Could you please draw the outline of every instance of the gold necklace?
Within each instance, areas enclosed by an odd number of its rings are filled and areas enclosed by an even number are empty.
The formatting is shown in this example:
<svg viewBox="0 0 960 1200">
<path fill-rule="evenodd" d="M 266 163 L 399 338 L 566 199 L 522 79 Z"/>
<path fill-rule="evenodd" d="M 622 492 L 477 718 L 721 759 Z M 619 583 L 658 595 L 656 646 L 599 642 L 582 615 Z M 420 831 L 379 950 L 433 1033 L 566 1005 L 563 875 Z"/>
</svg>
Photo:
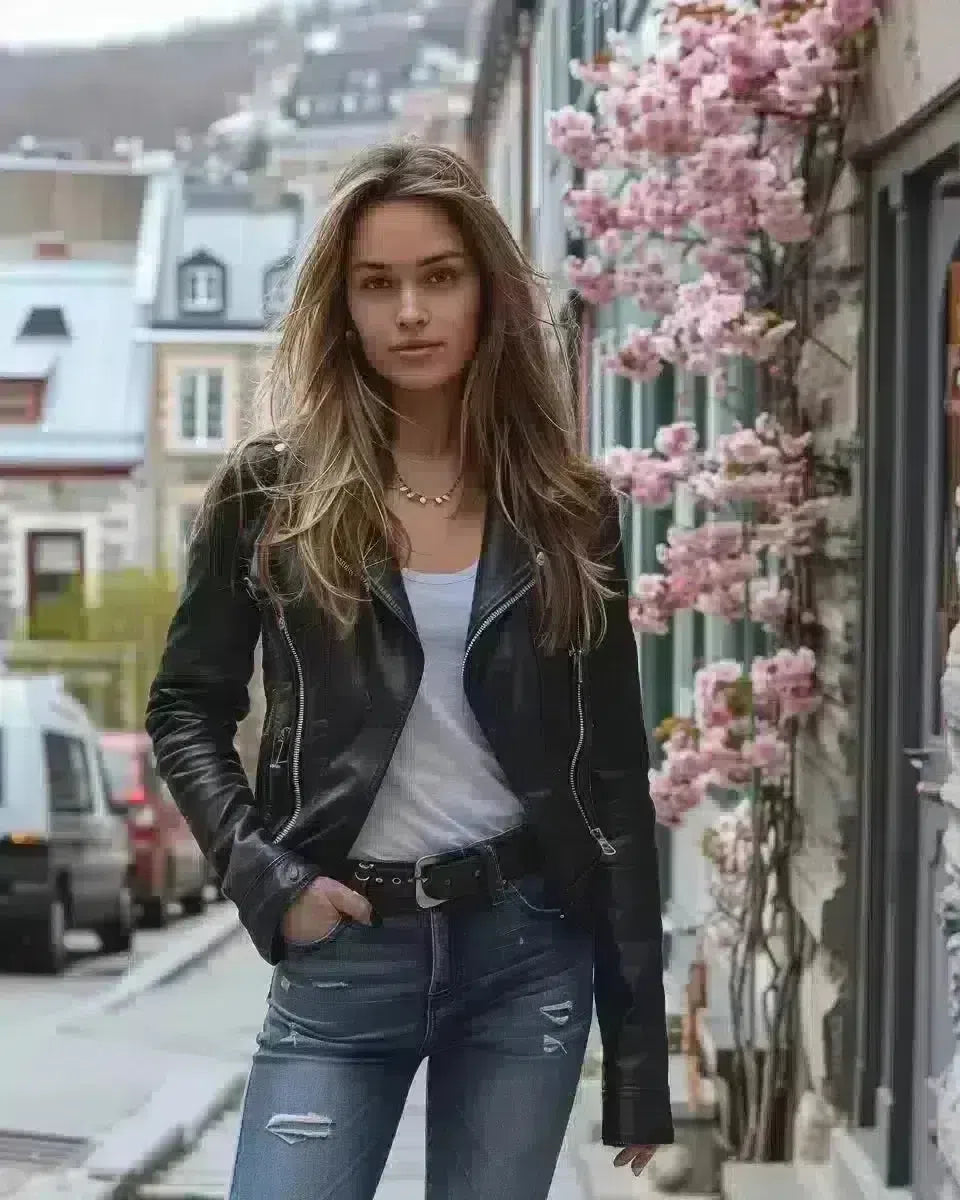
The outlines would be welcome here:
<svg viewBox="0 0 960 1200">
<path fill-rule="evenodd" d="M 404 480 L 395 465 L 395 471 L 399 493 L 412 502 L 424 505 L 431 502 L 439 506 L 449 501 L 453 493 L 462 479 L 462 472 L 455 480 L 448 491 L 438 496 L 429 497 L 410 487 Z"/>
</svg>

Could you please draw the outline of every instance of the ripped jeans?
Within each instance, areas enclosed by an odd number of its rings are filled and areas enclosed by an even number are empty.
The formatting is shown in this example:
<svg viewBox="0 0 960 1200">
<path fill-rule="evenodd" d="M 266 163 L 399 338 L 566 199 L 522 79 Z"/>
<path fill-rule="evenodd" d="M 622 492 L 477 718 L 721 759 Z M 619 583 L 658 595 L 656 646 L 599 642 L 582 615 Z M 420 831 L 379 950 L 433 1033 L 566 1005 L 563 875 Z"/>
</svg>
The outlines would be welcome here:
<svg viewBox="0 0 960 1200">
<path fill-rule="evenodd" d="M 379 928 L 346 922 L 309 947 L 293 943 L 273 975 L 268 1008 L 245 1094 L 230 1200 L 373 1200 L 417 1069 L 427 1058 L 426 1200 L 547 1200 L 578 1084 L 592 1013 L 593 937 L 543 905 L 543 884 L 537 876 L 502 884 L 491 907 L 471 910 L 439 908 L 385 919 Z"/>
</svg>

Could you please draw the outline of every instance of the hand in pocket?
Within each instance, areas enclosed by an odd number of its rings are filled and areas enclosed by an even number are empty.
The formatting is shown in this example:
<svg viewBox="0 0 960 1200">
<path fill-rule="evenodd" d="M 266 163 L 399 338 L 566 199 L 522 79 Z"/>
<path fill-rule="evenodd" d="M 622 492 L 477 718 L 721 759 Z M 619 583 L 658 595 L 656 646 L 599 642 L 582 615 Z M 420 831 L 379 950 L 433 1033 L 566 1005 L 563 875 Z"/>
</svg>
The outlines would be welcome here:
<svg viewBox="0 0 960 1200">
<path fill-rule="evenodd" d="M 368 900 L 341 882 L 324 876 L 313 880 L 309 886 L 297 896 L 284 915 L 282 929 L 284 937 L 291 942 L 307 943 L 323 939 L 344 917 L 365 924 L 371 924 L 373 910 Z"/>
</svg>

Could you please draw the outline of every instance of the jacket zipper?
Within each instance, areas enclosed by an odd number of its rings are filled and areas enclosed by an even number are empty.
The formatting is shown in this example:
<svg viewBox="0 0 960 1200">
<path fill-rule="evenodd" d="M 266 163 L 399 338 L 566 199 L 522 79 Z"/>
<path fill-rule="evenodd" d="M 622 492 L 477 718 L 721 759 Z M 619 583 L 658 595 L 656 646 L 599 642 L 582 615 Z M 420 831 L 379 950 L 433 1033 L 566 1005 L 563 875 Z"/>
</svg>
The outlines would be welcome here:
<svg viewBox="0 0 960 1200">
<path fill-rule="evenodd" d="M 278 769 L 284 764 L 285 760 L 283 755 L 290 732 L 290 726 L 284 726 L 280 731 L 276 739 L 274 753 L 270 764 L 271 768 Z"/>
<path fill-rule="evenodd" d="M 294 795 L 294 811 L 270 840 L 272 844 L 279 844 L 296 822 L 302 809 L 302 800 L 300 770 L 300 756 L 305 718 L 305 691 L 304 674 L 301 661 L 295 647 L 282 611 L 278 605 L 273 605 L 274 610 L 279 627 L 289 650 L 297 674 L 298 699 L 293 746 L 292 780 Z M 244 577 L 244 584 L 253 601 L 259 605 L 259 599 L 256 588 L 248 572 Z M 279 754 L 286 739 L 282 737 L 280 749 L 274 756 L 275 760 L 279 759 Z"/>
<path fill-rule="evenodd" d="M 462 661 L 461 675 L 464 685 L 465 681 L 467 663 L 470 652 L 479 638 L 489 626 L 533 588 L 535 583 L 535 579 L 530 579 L 525 585 L 509 595 L 506 599 L 496 606 L 484 619 L 477 628 L 467 644 Z"/>
<path fill-rule="evenodd" d="M 279 627 L 288 647 L 296 670 L 298 687 L 298 701 L 295 730 L 292 749 L 292 780 L 294 795 L 294 810 L 288 819 L 271 839 L 274 845 L 280 843 L 296 822 L 302 809 L 302 801 L 300 771 L 300 756 L 305 715 L 305 689 L 303 668 L 282 612 L 278 607 L 276 614 Z"/>
<path fill-rule="evenodd" d="M 582 650 L 578 649 L 573 651 L 576 661 L 576 694 L 579 729 L 577 742 L 570 762 L 569 779 L 572 796 L 590 833 L 600 847 L 603 854 L 610 857 L 616 854 L 616 849 L 606 838 L 598 824 L 592 824 L 578 792 L 576 780 L 577 770 L 585 739 L 586 730 L 583 697 L 583 679 Z"/>
</svg>

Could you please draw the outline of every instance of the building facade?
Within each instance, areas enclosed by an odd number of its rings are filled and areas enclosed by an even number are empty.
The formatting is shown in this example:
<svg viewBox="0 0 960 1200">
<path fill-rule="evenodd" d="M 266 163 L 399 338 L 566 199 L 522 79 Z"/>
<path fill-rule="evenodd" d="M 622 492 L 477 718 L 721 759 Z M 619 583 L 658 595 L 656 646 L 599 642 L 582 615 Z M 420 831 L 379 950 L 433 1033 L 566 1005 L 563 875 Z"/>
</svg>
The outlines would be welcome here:
<svg viewBox="0 0 960 1200">
<path fill-rule="evenodd" d="M 153 319 L 136 332 L 137 341 L 152 355 L 153 365 L 146 450 L 146 469 L 151 488 L 153 566 L 182 572 L 186 543 L 206 487 L 224 452 L 246 432 L 254 418 L 254 399 L 264 363 L 275 337 L 272 327 L 284 311 L 303 231 L 301 199 L 263 181 L 240 184 L 214 184 L 180 177 L 169 213 Z"/>
<path fill-rule="evenodd" d="M 958 621 L 956 488 L 960 483 L 957 369 L 960 337 L 960 70 L 942 38 L 955 14 L 944 0 L 886 6 L 857 135 L 867 273 L 861 392 L 865 510 L 862 577 L 863 635 L 860 650 L 859 784 L 855 844 L 851 844 L 857 939 L 849 988 L 851 1077 L 848 1122 L 833 1135 L 833 1175 L 839 1196 L 876 1196 L 901 1187 L 920 1200 L 960 1195 L 959 1083 L 956 1060 L 960 1013 L 957 1008 L 957 730 L 960 726 L 955 627 Z"/>
<path fill-rule="evenodd" d="M 0 637 L 45 636 L 44 609 L 78 587 L 89 604 L 96 604 L 102 573 L 143 563 L 150 521 L 142 469 L 152 368 L 150 351 L 136 342 L 135 329 L 151 319 L 159 285 L 159 260 L 169 192 L 169 163 L 139 166 L 16 157 L 0 159 Z"/>
<path fill-rule="evenodd" d="M 960 1005 L 960 839 L 955 814 L 960 804 L 960 648 L 949 639 L 960 613 L 957 579 L 960 379 L 960 73 L 943 37 L 953 18 L 945 0 L 885 6 L 852 144 L 856 145 L 817 254 L 817 326 L 804 354 L 801 404 L 833 477 L 826 541 L 815 567 L 824 707 L 803 742 L 799 766 L 803 835 L 793 859 L 792 896 L 808 936 L 799 1008 L 794 1182 L 739 1170 L 725 1178 L 726 1193 L 736 1197 L 758 1187 L 791 1186 L 839 1197 L 960 1196 Z M 568 76 L 569 59 L 594 56 L 610 27 L 628 31 L 649 53 L 656 47 L 658 7 L 645 2 L 580 6 L 573 0 L 500 0 L 492 6 L 470 124 L 471 150 L 512 229 L 563 296 L 561 261 L 575 247 L 563 224 L 562 195 L 574 177 L 544 142 L 545 114 L 568 103 L 590 105 L 590 94 Z M 654 384 L 632 384 L 603 374 L 598 357 L 637 315 L 622 301 L 580 319 L 580 368 L 585 444 L 598 457 L 617 444 L 649 446 L 656 426 L 681 417 L 694 420 L 706 442 L 730 427 L 731 417 L 703 383 L 667 370 Z M 669 713 L 689 710 L 692 674 L 704 659 L 742 656 L 742 630 L 694 613 L 677 622 L 668 637 L 640 639 L 647 729 Z M 675 929 L 699 924 L 710 905 L 699 837 L 715 815 L 706 807 L 666 842 L 668 914 Z M 656 546 L 686 506 L 682 495 L 675 513 L 626 512 L 624 534 L 631 574 L 656 570 Z M 750 379 L 738 381 L 750 407 Z"/>
<path fill-rule="evenodd" d="M 303 52 L 281 103 L 281 114 L 290 124 L 270 139 L 268 165 L 290 183 L 302 187 L 315 211 L 322 211 L 334 181 L 349 158 L 367 146 L 411 133 L 458 145 L 473 74 L 470 48 L 477 6 L 464 0 L 450 0 L 441 6 L 426 0 L 360 0 L 349 4 L 326 0 L 311 7 L 303 18 Z"/>
</svg>

